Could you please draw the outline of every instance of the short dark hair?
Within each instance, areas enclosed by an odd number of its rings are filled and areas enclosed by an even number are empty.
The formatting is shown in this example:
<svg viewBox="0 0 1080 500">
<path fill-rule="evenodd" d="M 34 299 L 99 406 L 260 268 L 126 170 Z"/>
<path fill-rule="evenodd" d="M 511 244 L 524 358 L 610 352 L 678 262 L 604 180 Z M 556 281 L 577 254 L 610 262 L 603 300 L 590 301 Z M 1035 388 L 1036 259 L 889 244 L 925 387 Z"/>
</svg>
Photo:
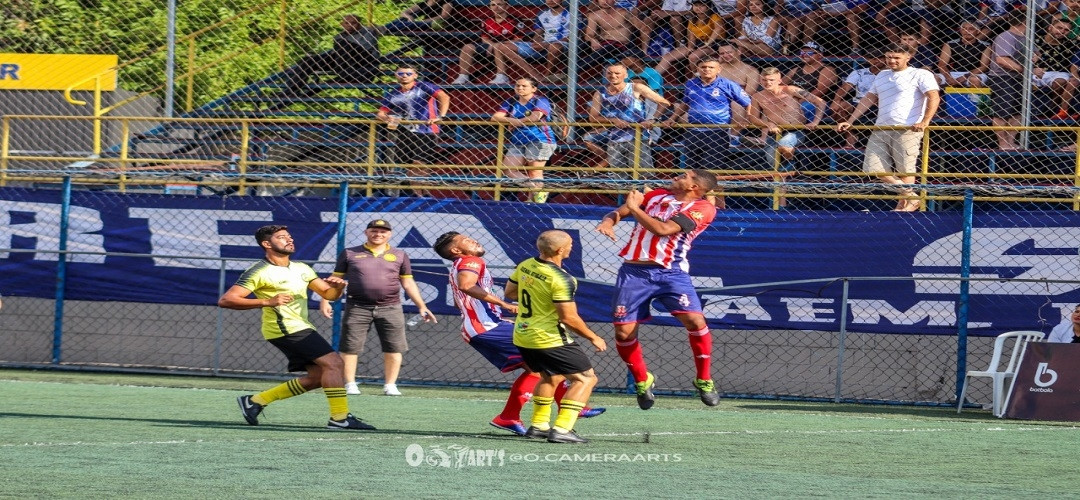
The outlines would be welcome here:
<svg viewBox="0 0 1080 500">
<path fill-rule="evenodd" d="M 460 235 L 460 233 L 455 231 L 451 231 L 441 234 L 436 240 L 432 248 L 439 256 L 447 260 L 455 260 L 455 256 L 448 251 L 448 249 L 456 237 Z"/>
<path fill-rule="evenodd" d="M 716 58 L 712 56 L 704 56 L 706 57 L 702 57 L 698 62 L 697 65 L 700 66 L 707 63 L 715 63 L 719 64 L 719 60 Z"/>
<path fill-rule="evenodd" d="M 883 51 L 883 54 L 888 53 L 905 53 L 911 55 L 915 55 L 916 49 L 906 44 L 896 43 L 894 44 L 887 45 Z"/>
<path fill-rule="evenodd" d="M 262 242 L 270 240 L 273 234 L 280 231 L 288 229 L 288 226 L 282 225 L 266 225 L 257 229 L 255 233 L 255 238 L 260 247 Z"/>
<path fill-rule="evenodd" d="M 704 193 L 707 193 L 716 189 L 717 187 L 717 178 L 713 173 L 703 169 L 694 169 L 690 171 L 693 172 L 697 180 L 698 185 L 702 188 Z"/>
<path fill-rule="evenodd" d="M 417 68 L 410 64 L 406 63 L 403 63 L 396 66 L 395 71 L 404 69 L 408 69 L 412 70 L 418 74 L 419 74 L 419 72 Z"/>
</svg>

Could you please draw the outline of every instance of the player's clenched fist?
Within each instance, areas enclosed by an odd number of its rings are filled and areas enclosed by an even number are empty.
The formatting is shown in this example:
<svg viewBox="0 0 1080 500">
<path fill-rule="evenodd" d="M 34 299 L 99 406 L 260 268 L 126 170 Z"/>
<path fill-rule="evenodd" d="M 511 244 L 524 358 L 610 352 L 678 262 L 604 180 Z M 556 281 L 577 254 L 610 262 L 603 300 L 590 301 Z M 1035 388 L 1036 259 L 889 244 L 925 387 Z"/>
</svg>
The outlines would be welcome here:
<svg viewBox="0 0 1080 500">
<path fill-rule="evenodd" d="M 292 295 L 287 293 L 280 293 L 269 299 L 269 303 L 268 306 L 275 307 L 291 303 L 294 299 Z"/>
</svg>

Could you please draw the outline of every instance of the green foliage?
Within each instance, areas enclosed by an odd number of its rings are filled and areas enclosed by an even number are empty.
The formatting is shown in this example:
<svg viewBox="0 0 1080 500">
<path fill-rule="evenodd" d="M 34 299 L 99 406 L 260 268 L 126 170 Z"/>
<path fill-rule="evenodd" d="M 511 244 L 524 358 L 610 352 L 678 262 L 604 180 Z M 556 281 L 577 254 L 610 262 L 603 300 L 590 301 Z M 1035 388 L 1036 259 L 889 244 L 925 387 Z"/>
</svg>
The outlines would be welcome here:
<svg viewBox="0 0 1080 500">
<path fill-rule="evenodd" d="M 178 0 L 176 22 L 176 106 L 181 109 L 186 98 L 187 73 L 194 68 L 194 106 L 200 105 L 277 72 L 282 65 L 287 66 L 306 54 L 330 48 L 343 13 L 355 13 L 367 18 L 368 3 L 346 0 L 285 0 L 286 19 L 284 60 L 279 49 L 281 2 L 273 0 Z M 161 97 L 166 75 L 167 6 L 165 0 L 10 0 L 0 3 L 0 51 L 22 53 L 118 54 L 121 66 L 119 86 L 125 90 L 143 92 L 159 89 L 154 93 Z M 406 4 L 373 0 L 375 24 L 382 24 L 396 17 Z M 255 12 L 196 36 L 194 65 L 188 64 L 189 35 L 251 9 Z M 337 15 L 328 13 L 351 4 Z M 397 44 L 390 40 L 390 49 Z"/>
</svg>

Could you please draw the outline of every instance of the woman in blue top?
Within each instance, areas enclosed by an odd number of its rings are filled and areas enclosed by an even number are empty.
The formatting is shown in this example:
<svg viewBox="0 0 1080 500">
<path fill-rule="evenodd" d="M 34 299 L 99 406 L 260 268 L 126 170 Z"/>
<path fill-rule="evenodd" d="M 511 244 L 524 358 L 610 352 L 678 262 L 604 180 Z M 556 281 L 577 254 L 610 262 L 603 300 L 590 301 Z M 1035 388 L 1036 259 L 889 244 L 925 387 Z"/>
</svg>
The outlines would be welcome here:
<svg viewBox="0 0 1080 500">
<path fill-rule="evenodd" d="M 505 140 L 507 146 L 502 165 L 507 166 L 506 176 L 513 178 L 528 178 L 534 180 L 525 184 L 530 187 L 542 187 L 543 169 L 557 147 L 555 135 L 551 127 L 542 123 L 550 121 L 552 107 L 549 99 L 536 94 L 537 88 L 534 80 L 523 78 L 516 81 L 514 89 L 517 98 L 511 98 L 502 103 L 499 110 L 492 115 L 492 121 L 506 124 L 509 130 L 509 135 Z M 548 191 L 536 191 L 529 201 L 537 203 L 545 203 L 548 197 Z M 526 176 L 517 169 L 527 163 Z"/>
</svg>

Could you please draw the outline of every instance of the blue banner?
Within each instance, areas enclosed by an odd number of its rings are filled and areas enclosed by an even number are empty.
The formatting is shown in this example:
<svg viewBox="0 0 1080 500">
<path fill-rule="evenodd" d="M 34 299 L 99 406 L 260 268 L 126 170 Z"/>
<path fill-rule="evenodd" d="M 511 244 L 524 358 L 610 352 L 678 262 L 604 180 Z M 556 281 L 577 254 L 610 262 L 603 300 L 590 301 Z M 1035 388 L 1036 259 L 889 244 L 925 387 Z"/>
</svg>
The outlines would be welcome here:
<svg viewBox="0 0 1080 500">
<path fill-rule="evenodd" d="M 775 212 L 720 211 L 712 226 L 696 240 L 690 253 L 691 273 L 705 303 L 706 316 L 714 328 L 838 330 L 842 306 L 843 282 L 832 278 L 849 277 L 847 323 L 850 331 L 953 335 L 958 329 L 959 277 L 962 246 L 962 218 L 959 213 Z M 65 295 L 70 299 L 213 305 L 219 296 L 219 275 L 224 267 L 227 288 L 262 253 L 252 238 L 256 227 L 271 223 L 288 225 L 298 247 L 293 259 L 311 263 L 321 275 L 329 275 L 337 253 L 338 199 L 275 197 L 197 197 L 73 191 L 67 243 L 70 256 Z M 588 321 L 610 321 L 612 288 L 621 260 L 616 256 L 632 225 L 620 223 L 615 243 L 593 230 L 610 207 L 402 198 L 351 198 L 346 216 L 346 243 L 351 246 L 363 243 L 363 228 L 374 218 L 388 219 L 395 230 L 390 244 L 408 251 L 421 292 L 435 313 L 456 314 L 447 289 L 447 264 L 429 248 L 438 235 L 451 230 L 469 234 L 483 244 L 498 284 L 504 283 L 515 263 L 535 254 L 535 236 L 547 229 L 563 229 L 575 236 L 575 251 L 564 266 L 580 280 L 578 305 Z M 1050 329 L 1080 300 L 1077 284 L 1004 282 L 1009 278 L 1074 280 L 1080 278 L 1080 213 L 1047 211 L 978 214 L 973 224 L 972 276 L 994 279 L 972 283 L 968 322 L 970 333 L 986 336 L 1013 329 Z M 0 251 L 0 293 L 47 298 L 54 296 L 61 207 L 59 191 L 0 189 L 0 248 L 19 252 Z M 719 287 L 816 279 L 810 283 L 768 285 L 726 292 Z M 665 311 L 655 309 L 654 322 L 677 324 Z"/>
</svg>

